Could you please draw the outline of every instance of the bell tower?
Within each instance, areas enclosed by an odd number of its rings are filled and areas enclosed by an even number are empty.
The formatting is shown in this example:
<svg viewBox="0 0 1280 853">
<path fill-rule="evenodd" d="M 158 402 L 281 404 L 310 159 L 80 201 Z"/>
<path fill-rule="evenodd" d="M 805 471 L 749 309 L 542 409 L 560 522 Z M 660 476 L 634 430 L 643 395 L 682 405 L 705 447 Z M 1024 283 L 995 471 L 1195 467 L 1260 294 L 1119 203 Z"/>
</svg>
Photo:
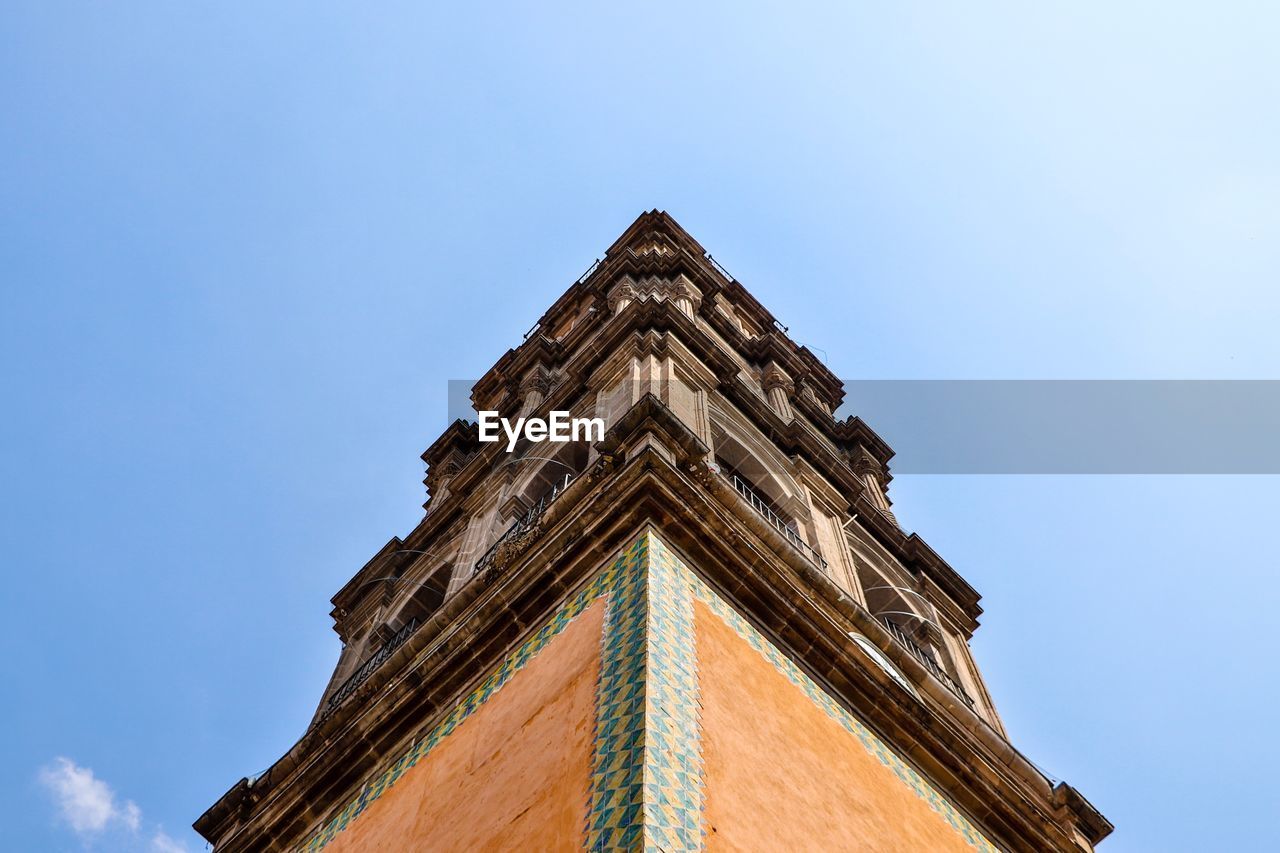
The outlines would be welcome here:
<svg viewBox="0 0 1280 853">
<path fill-rule="evenodd" d="M 833 417 L 843 398 L 841 382 L 665 212 L 642 215 L 471 389 L 474 408 L 513 421 L 561 414 L 604 421 L 603 439 L 552 442 L 528 434 L 514 445 L 482 441 L 476 422 L 456 420 L 426 450 L 428 500 L 420 523 L 403 538 L 393 538 L 334 596 L 332 616 L 343 649 L 308 730 L 268 771 L 234 785 L 194 825 L 218 852 L 273 850 L 920 850 L 1092 851 L 1113 827 L 1074 787 L 1046 777 L 1010 743 L 969 647 L 981 613 L 978 593 L 917 535 L 900 529 L 889 500 L 891 450 L 862 419 Z"/>
</svg>

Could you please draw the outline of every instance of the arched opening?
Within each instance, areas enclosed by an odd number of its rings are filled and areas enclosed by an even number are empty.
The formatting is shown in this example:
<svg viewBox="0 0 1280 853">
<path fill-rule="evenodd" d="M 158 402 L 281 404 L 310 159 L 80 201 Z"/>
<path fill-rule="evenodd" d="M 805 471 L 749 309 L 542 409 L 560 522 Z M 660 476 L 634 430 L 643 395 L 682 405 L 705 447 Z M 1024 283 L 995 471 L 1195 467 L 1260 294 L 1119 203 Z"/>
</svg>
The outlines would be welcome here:
<svg viewBox="0 0 1280 853">
<path fill-rule="evenodd" d="M 768 465 L 767 460 L 778 453 L 761 439 L 741 438 L 726 429 L 722 422 L 713 418 L 711 428 L 716 466 L 733 488 L 754 510 L 783 535 L 812 562 L 825 572 L 829 564 L 812 543 L 814 539 L 811 518 L 800 487 L 783 469 L 781 464 Z"/>
<path fill-rule="evenodd" d="M 886 629 L 898 644 L 909 652 L 935 676 L 972 708 L 973 700 L 959 684 L 955 662 L 946 646 L 942 626 L 938 624 L 936 610 L 923 594 L 912 588 L 909 581 L 890 572 L 877 569 L 863 559 L 855 559 L 857 572 L 868 610 Z"/>
<path fill-rule="evenodd" d="M 443 561 L 420 580 L 404 579 L 400 582 L 408 586 L 402 594 L 403 598 L 391 615 L 384 623 L 384 632 L 393 635 L 413 623 L 420 624 L 430 618 L 444 602 L 454 564 L 449 561 Z"/>
<path fill-rule="evenodd" d="M 766 511 L 779 519 L 784 527 L 797 535 L 800 527 L 794 518 L 774 500 L 769 497 L 767 489 L 759 484 L 762 478 L 753 477 L 744 470 L 726 459 L 717 451 L 715 460 L 721 474 L 733 482 L 738 491 L 753 494 L 756 500 Z M 742 460 L 749 467 L 754 460 Z"/>
<path fill-rule="evenodd" d="M 515 464 L 528 469 L 517 477 L 514 493 L 518 498 L 518 504 L 526 508 L 534 506 L 551 494 L 563 489 L 586 469 L 590 451 L 589 443 L 581 441 L 556 444 L 541 443 L 528 445 L 525 452 Z"/>
<path fill-rule="evenodd" d="M 893 573 L 880 570 L 864 559 L 859 558 L 854 561 L 868 611 L 881 622 L 890 624 L 906 635 L 928 644 L 934 621 L 932 607 L 922 595 L 910 587 L 907 579 L 898 577 Z"/>
<path fill-rule="evenodd" d="M 799 502 L 797 496 L 798 488 L 793 483 L 789 489 L 781 480 L 779 474 L 769 468 L 763 460 L 767 451 L 763 446 L 754 448 L 729 430 L 719 420 L 713 419 L 711 425 L 715 461 L 722 474 L 731 480 L 736 477 L 758 497 L 761 503 L 783 520 L 788 527 L 797 533 L 800 527 L 796 511 Z"/>
</svg>

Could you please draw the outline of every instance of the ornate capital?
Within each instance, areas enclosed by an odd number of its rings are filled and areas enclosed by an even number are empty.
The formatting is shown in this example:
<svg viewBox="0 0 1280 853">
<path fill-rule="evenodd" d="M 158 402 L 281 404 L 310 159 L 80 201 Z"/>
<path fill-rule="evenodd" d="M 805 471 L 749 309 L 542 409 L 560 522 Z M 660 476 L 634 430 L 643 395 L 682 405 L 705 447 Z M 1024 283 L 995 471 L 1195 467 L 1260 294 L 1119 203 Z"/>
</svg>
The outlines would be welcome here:
<svg viewBox="0 0 1280 853">
<path fill-rule="evenodd" d="M 761 383 L 766 393 L 776 389 L 783 389 L 788 396 L 795 392 L 795 384 L 783 370 L 774 363 L 770 363 L 763 373 L 761 379 Z"/>
<path fill-rule="evenodd" d="M 543 398 L 552 388 L 552 376 L 548 373 L 540 369 L 528 374 L 520 385 L 520 395 L 526 398 L 531 394 L 536 394 Z"/>
<path fill-rule="evenodd" d="M 860 447 L 849 460 L 850 466 L 857 475 L 862 476 L 871 475 L 883 488 L 884 472 L 884 466 L 864 448 Z"/>
<path fill-rule="evenodd" d="M 608 304 L 611 312 L 615 313 L 627 304 L 637 299 L 637 292 L 630 278 L 626 277 L 610 291 L 608 298 Z"/>
<path fill-rule="evenodd" d="M 676 301 L 687 300 L 692 311 L 697 311 L 701 303 L 701 295 L 697 288 L 682 274 L 671 284 L 670 289 L 671 298 Z"/>
</svg>

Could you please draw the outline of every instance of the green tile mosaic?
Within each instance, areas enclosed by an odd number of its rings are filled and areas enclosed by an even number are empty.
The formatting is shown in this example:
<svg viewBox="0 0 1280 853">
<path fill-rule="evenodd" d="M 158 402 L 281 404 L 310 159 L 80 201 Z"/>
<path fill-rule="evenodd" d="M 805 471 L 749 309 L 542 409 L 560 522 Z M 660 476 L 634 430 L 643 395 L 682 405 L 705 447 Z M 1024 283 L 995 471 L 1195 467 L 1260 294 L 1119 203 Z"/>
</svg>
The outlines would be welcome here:
<svg viewBox="0 0 1280 853">
<path fill-rule="evenodd" d="M 693 648 L 692 600 L 658 537 L 645 533 L 618 559 L 619 579 L 610 592 L 602 649 L 601 677 L 597 697 L 596 758 L 586 835 L 587 850 L 695 851 L 703 848 L 701 817 L 703 806 L 696 664 Z"/>
</svg>

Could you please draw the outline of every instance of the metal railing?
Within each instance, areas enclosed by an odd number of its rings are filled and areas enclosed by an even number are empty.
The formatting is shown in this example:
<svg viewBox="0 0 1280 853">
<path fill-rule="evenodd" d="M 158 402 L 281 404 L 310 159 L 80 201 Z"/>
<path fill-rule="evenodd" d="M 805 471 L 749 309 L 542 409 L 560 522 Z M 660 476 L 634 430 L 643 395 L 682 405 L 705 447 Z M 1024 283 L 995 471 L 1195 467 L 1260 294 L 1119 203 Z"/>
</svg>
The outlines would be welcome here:
<svg viewBox="0 0 1280 853">
<path fill-rule="evenodd" d="M 403 626 L 352 674 L 342 684 L 329 698 L 326 708 L 326 715 L 331 713 L 356 691 L 396 650 L 406 642 L 419 626 L 418 618 L 413 618 Z"/>
<path fill-rule="evenodd" d="M 727 475 L 734 488 L 751 506 L 757 512 L 809 559 L 826 573 L 828 564 L 818 551 L 806 542 L 792 525 L 788 523 L 771 508 L 763 499 L 759 497 L 746 481 L 736 474 Z"/>
<path fill-rule="evenodd" d="M 932 654 L 909 637 L 907 633 L 898 624 L 888 617 L 881 617 L 881 620 L 895 640 L 909 652 L 971 709 L 974 707 L 974 701 L 967 693 L 945 670 Z"/>
<path fill-rule="evenodd" d="M 591 277 L 591 276 L 600 266 L 602 262 L 597 258 L 586 271 L 577 279 L 576 283 L 581 284 Z"/>
<path fill-rule="evenodd" d="M 475 563 L 473 576 L 478 575 L 492 566 L 496 558 L 504 547 L 509 547 L 533 531 L 547 508 L 573 481 L 574 474 L 566 474 L 563 478 L 555 483 L 550 491 L 541 498 L 512 524 Z"/>
<path fill-rule="evenodd" d="M 704 253 L 704 257 L 714 269 L 730 282 L 736 281 L 732 275 L 709 253 Z"/>
</svg>

